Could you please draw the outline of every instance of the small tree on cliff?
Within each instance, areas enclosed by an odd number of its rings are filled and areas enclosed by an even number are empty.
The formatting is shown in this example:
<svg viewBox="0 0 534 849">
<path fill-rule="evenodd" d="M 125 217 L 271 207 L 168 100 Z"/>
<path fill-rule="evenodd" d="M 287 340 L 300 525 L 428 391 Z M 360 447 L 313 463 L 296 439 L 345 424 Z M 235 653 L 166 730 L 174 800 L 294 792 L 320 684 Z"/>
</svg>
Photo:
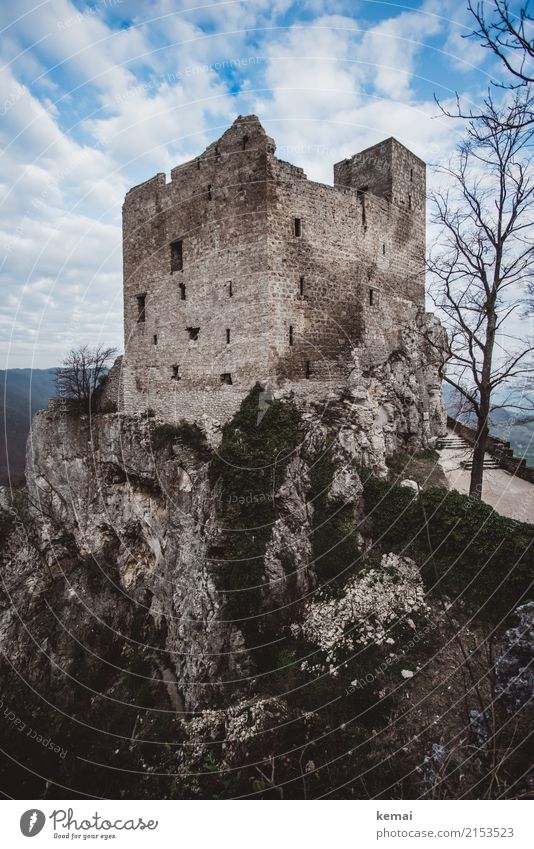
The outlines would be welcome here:
<svg viewBox="0 0 534 849">
<path fill-rule="evenodd" d="M 476 419 L 476 433 L 469 494 L 480 498 L 482 493 L 483 466 L 491 410 L 508 407 L 525 409 L 512 390 L 533 373 L 532 342 L 520 337 L 516 326 L 524 303 L 524 290 L 534 270 L 534 244 L 532 238 L 532 223 L 534 211 L 534 177 L 529 158 L 534 129 L 523 121 L 509 122 L 510 112 L 530 110 L 529 94 L 518 90 L 504 106 L 497 109 L 490 96 L 486 101 L 484 114 L 472 118 L 468 123 L 466 139 L 459 147 L 454 161 L 440 171 L 447 179 L 447 189 L 432 193 L 433 220 L 441 232 L 431 250 L 428 263 L 432 278 L 430 293 L 449 333 L 449 349 L 443 379 L 459 392 Z"/>
<path fill-rule="evenodd" d="M 109 363 L 118 351 L 114 348 L 107 348 L 100 345 L 92 349 L 86 345 L 69 352 L 63 361 L 62 366 L 54 370 L 57 391 L 59 396 L 66 398 L 75 399 L 82 402 L 88 402 L 105 374 Z"/>
</svg>

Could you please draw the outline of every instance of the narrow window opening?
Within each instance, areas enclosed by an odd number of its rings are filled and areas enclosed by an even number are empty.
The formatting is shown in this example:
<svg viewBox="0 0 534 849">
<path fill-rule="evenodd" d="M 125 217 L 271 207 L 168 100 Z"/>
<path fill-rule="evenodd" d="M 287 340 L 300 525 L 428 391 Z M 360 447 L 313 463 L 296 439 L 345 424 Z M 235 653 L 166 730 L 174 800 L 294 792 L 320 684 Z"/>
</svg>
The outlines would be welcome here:
<svg viewBox="0 0 534 849">
<path fill-rule="evenodd" d="M 409 209 L 412 209 L 412 197 L 410 193 L 408 196 L 408 205 Z"/>
<path fill-rule="evenodd" d="M 172 368 L 172 379 L 178 381 L 182 378 L 179 372 L 179 365 L 173 365 Z"/>
<path fill-rule="evenodd" d="M 413 168 L 411 168 L 410 171 L 410 182 L 413 182 Z"/>
<path fill-rule="evenodd" d="M 231 333 L 230 328 L 227 328 L 226 331 L 226 343 L 227 345 L 230 344 Z"/>
<path fill-rule="evenodd" d="M 233 296 L 233 290 L 232 283 L 230 280 L 228 283 L 228 296 L 231 297 Z"/>
<path fill-rule="evenodd" d="M 369 305 L 372 306 L 377 307 L 379 304 L 379 295 L 378 291 L 371 288 L 369 290 Z"/>
<path fill-rule="evenodd" d="M 158 338 L 157 334 L 154 334 L 153 337 L 153 344 L 156 345 L 158 344 Z"/>
<path fill-rule="evenodd" d="M 222 373 L 220 377 L 221 379 L 221 383 L 228 385 L 233 385 L 231 373 Z"/>
<path fill-rule="evenodd" d="M 183 301 L 187 300 L 186 299 L 186 287 L 185 285 L 182 281 L 179 285 L 180 293 L 180 299 Z"/>
<path fill-rule="evenodd" d="M 300 296 L 303 296 L 304 294 L 304 288 L 305 280 L 304 276 L 301 276 L 300 279 L 299 288 L 299 292 Z"/>
<path fill-rule="evenodd" d="M 294 218 L 294 236 L 297 237 L 301 237 L 302 228 L 301 225 L 301 219 L 299 218 Z"/>
<path fill-rule="evenodd" d="M 137 304 L 137 322 L 142 323 L 146 321 L 146 294 L 141 294 L 136 296 Z"/>
<path fill-rule="evenodd" d="M 309 360 L 306 360 L 305 365 L 305 375 L 306 379 L 309 379 L 311 375 L 311 364 Z"/>
<path fill-rule="evenodd" d="M 244 135 L 242 141 L 242 149 L 245 150 L 246 150 L 249 139 L 249 137 L 248 135 Z"/>
<path fill-rule="evenodd" d="M 177 240 L 171 243 L 171 272 L 179 271 L 183 271 L 183 244 L 182 240 Z"/>
<path fill-rule="evenodd" d="M 386 246 L 384 242 L 382 245 L 382 254 L 385 255 L 386 253 Z"/>
<path fill-rule="evenodd" d="M 365 193 L 368 187 L 366 186 L 357 190 L 357 197 L 360 203 L 361 209 L 361 222 L 363 227 L 366 228 L 366 214 L 365 197 Z"/>
<path fill-rule="evenodd" d="M 210 183 L 208 186 L 208 200 L 210 200 L 210 202 L 213 198 L 213 193 L 212 186 Z"/>
<path fill-rule="evenodd" d="M 186 329 L 189 335 L 189 339 L 195 341 L 197 341 L 199 335 L 200 327 L 187 327 Z"/>
<path fill-rule="evenodd" d="M 289 345 L 292 346 L 293 344 L 293 327 L 291 324 L 289 327 Z"/>
</svg>

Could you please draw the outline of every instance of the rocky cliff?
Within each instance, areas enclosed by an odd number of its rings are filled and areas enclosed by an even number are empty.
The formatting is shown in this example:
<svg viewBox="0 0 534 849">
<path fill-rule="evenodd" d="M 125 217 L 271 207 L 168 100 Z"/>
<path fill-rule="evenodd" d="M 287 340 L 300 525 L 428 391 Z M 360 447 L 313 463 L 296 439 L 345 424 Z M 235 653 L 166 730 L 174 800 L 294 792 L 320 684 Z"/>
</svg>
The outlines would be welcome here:
<svg viewBox="0 0 534 849">
<path fill-rule="evenodd" d="M 444 580 L 437 591 L 415 491 L 387 483 L 389 458 L 429 450 L 444 421 L 433 345 L 423 345 L 407 329 L 400 349 L 387 359 L 356 365 L 350 383 L 323 393 L 253 390 L 231 421 L 206 433 L 194 423 L 167 424 L 149 415 L 85 414 L 56 404 L 35 416 L 28 448 L 26 490 L 3 494 L 2 605 L 0 615 L 4 720 L 1 733 L 16 794 L 34 796 L 295 796 L 388 794 L 432 793 L 440 779 L 432 745 L 446 746 L 458 713 L 449 714 L 446 698 L 483 713 L 491 694 L 484 682 L 474 696 L 465 693 L 464 645 L 454 641 L 458 623 L 448 609 L 452 599 L 457 617 L 469 622 L 469 602 L 449 576 L 450 564 L 430 558 Z M 531 531 L 524 525 L 525 545 L 514 552 L 519 572 L 507 589 L 508 614 L 522 597 Z M 471 673 L 482 676 L 485 636 L 486 620 L 470 625 L 462 639 L 478 652 Z M 442 675 L 444 656 L 450 670 L 445 697 L 435 675 Z M 447 716 L 438 734 L 429 717 L 436 711 Z M 421 729 L 422 743 L 413 744 L 413 725 Z M 474 602 L 478 609 L 489 579 Z M 391 757 L 391 774 L 380 765 Z"/>
</svg>

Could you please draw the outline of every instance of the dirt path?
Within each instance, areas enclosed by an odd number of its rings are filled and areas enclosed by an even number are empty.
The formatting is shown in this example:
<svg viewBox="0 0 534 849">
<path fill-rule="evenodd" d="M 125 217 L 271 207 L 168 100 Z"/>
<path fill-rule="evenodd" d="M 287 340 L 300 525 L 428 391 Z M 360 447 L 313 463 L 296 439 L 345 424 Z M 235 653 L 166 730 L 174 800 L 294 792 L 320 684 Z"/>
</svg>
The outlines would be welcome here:
<svg viewBox="0 0 534 849">
<path fill-rule="evenodd" d="M 502 469 L 497 467 L 494 458 L 486 454 L 482 499 L 502 515 L 525 522 L 534 523 L 534 485 L 514 476 Z M 449 430 L 444 448 L 440 449 L 440 464 L 446 476 L 450 489 L 455 489 L 464 495 L 469 493 L 470 471 L 461 465 L 471 460 L 472 450 L 471 445 Z"/>
</svg>

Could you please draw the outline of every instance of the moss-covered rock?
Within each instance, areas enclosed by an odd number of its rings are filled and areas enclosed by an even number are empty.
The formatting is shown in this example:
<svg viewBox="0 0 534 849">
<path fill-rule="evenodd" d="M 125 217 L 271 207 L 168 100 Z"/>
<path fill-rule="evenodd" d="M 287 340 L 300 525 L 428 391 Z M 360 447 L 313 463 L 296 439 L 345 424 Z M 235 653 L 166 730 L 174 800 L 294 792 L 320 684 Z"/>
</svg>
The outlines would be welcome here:
<svg viewBox="0 0 534 849">
<path fill-rule="evenodd" d="M 217 495 L 217 516 L 223 535 L 223 544 L 218 571 L 220 582 L 227 599 L 226 606 L 228 618 L 244 621 L 242 626 L 247 630 L 255 630 L 258 624 L 253 618 L 260 612 L 265 575 L 263 558 L 277 517 L 275 498 L 284 481 L 288 464 L 297 449 L 299 438 L 300 414 L 291 402 L 272 401 L 266 411 L 260 410 L 263 387 L 257 383 L 231 421 L 224 426 L 221 444 L 210 464 L 210 478 Z"/>
</svg>

